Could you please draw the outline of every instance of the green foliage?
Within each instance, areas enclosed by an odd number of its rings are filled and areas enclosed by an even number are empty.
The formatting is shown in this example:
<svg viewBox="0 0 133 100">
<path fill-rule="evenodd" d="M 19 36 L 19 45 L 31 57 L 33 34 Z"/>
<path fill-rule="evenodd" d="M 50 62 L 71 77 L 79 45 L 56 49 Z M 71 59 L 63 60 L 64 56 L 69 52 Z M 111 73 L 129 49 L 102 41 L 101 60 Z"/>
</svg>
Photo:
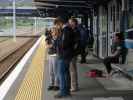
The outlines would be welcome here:
<svg viewBox="0 0 133 100">
<path fill-rule="evenodd" d="M 27 18 L 29 17 L 17 17 L 16 20 L 16 25 L 17 27 L 22 26 L 30 26 L 28 27 L 33 26 L 34 20 L 32 19 Z M 13 17 L 8 18 L 10 17 L 0 17 L 0 29 L 4 29 L 11 28 L 13 23 L 12 18 Z"/>
<path fill-rule="evenodd" d="M 12 20 L 5 17 L 0 17 L 0 28 L 8 28 L 12 26 Z"/>
</svg>

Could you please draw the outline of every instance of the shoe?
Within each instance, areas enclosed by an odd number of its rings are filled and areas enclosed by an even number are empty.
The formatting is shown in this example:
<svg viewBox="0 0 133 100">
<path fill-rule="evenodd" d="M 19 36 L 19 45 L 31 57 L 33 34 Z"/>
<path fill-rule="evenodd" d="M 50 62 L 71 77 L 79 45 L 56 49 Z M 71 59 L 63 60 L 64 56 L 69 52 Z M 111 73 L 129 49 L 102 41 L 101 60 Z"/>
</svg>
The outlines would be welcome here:
<svg viewBox="0 0 133 100">
<path fill-rule="evenodd" d="M 58 86 L 54 86 L 53 90 L 56 91 L 60 90 L 59 89 L 59 87 Z"/>
<path fill-rule="evenodd" d="M 71 92 L 76 92 L 80 89 L 76 88 L 74 89 L 70 89 Z"/>
<path fill-rule="evenodd" d="M 48 89 L 49 91 L 54 89 L 54 86 L 49 86 Z"/>
<path fill-rule="evenodd" d="M 58 94 L 53 97 L 57 99 L 69 97 L 71 96 L 71 94 L 61 95 L 62 94 Z"/>
</svg>

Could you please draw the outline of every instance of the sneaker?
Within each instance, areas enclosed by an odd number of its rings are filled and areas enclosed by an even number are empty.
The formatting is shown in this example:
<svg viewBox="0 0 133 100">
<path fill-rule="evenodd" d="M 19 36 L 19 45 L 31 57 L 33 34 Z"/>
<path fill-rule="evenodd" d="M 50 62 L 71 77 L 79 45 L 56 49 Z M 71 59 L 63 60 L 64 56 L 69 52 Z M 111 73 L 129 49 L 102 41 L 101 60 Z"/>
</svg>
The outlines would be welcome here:
<svg viewBox="0 0 133 100">
<path fill-rule="evenodd" d="M 76 92 L 80 89 L 76 88 L 74 89 L 70 89 L 71 92 Z"/>
<path fill-rule="evenodd" d="M 53 90 L 56 91 L 60 90 L 59 89 L 59 87 L 58 86 L 54 86 Z"/>
<path fill-rule="evenodd" d="M 49 86 L 48 89 L 49 91 L 54 89 L 54 86 Z"/>
</svg>

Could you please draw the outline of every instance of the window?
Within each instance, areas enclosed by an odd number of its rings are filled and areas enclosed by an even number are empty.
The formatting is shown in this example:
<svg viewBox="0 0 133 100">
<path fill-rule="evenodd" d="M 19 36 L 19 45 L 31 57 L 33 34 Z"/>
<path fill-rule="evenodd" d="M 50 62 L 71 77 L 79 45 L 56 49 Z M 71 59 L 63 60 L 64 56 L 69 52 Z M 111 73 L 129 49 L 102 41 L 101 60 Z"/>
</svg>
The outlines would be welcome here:
<svg viewBox="0 0 133 100">
<path fill-rule="evenodd" d="M 115 22 L 116 24 L 115 15 L 115 6 L 113 6 L 113 31 L 115 32 L 116 25 Z"/>
<path fill-rule="evenodd" d="M 113 14 L 113 10 L 111 6 L 111 22 L 113 18 L 112 16 Z"/>
<path fill-rule="evenodd" d="M 133 1 L 131 0 L 130 0 L 129 5 L 129 15 L 128 19 L 129 25 L 128 24 L 129 29 L 132 28 L 133 28 Z"/>
</svg>

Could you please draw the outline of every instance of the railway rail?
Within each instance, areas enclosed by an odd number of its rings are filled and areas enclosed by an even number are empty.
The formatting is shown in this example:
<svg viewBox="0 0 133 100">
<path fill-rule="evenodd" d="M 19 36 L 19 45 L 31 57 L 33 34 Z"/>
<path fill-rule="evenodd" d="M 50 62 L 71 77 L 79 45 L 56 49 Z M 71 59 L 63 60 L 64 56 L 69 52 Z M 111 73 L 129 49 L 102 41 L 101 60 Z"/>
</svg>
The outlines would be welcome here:
<svg viewBox="0 0 133 100">
<path fill-rule="evenodd" d="M 22 45 L 18 47 L 16 47 L 13 51 L 6 53 L 8 54 L 1 59 L 0 60 L 0 83 L 5 79 L 15 66 L 20 60 L 24 55 L 31 47 L 36 41 L 38 38 L 32 38 L 30 39 Z"/>
</svg>

